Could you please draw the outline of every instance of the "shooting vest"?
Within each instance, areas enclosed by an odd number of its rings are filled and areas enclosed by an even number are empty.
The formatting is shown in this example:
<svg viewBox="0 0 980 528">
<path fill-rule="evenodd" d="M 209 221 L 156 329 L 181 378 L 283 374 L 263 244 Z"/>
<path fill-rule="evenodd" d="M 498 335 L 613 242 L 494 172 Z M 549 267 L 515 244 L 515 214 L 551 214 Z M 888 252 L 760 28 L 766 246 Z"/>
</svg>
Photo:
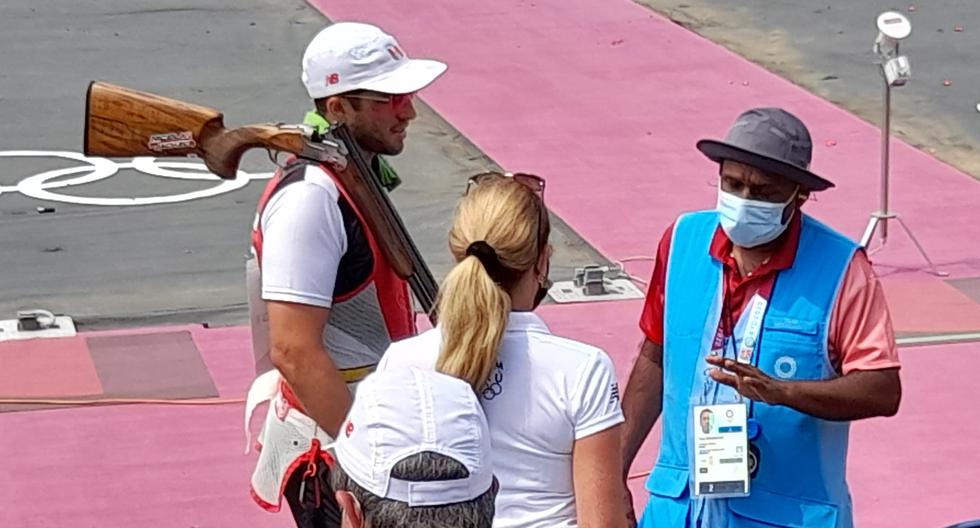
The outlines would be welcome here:
<svg viewBox="0 0 980 528">
<path fill-rule="evenodd" d="M 760 451 L 758 472 L 751 481 L 751 494 L 748 498 L 694 500 L 689 490 L 689 433 L 692 429 L 691 405 L 702 396 L 707 366 L 704 359 L 712 345 L 721 315 L 723 288 L 723 267 L 708 251 L 719 223 L 716 211 L 686 214 L 677 221 L 670 248 L 665 291 L 665 314 L 663 428 L 658 460 L 645 486 L 651 494 L 641 526 L 679 528 L 699 525 L 714 528 L 760 528 L 764 527 L 851 528 L 853 511 L 845 476 L 849 423 L 821 420 L 786 407 L 753 402 L 750 411 L 762 428 L 753 443 Z M 837 295 L 858 244 L 813 219 L 804 215 L 798 251 L 792 267 L 778 273 L 753 356 L 759 369 L 779 380 L 823 380 L 837 376 L 828 359 L 827 342 L 830 321 Z M 742 336 L 735 332 L 737 350 Z"/>
<path fill-rule="evenodd" d="M 382 254 L 362 214 L 357 210 L 346 191 L 328 166 L 319 165 L 333 180 L 340 192 L 339 204 L 348 247 L 339 264 L 330 317 L 323 333 L 324 345 L 351 388 L 373 370 L 392 341 L 408 337 L 416 333 L 413 305 L 406 282 L 393 271 Z M 250 447 L 249 420 L 256 407 L 266 401 L 271 402 L 257 444 L 260 454 L 252 479 L 252 497 L 259 505 L 270 511 L 279 511 L 282 491 L 294 471 L 317 459 L 328 460 L 325 451 L 334 441 L 304 413 L 303 407 L 269 360 L 268 312 L 261 296 L 261 263 L 263 248 L 261 216 L 271 198 L 282 189 L 304 179 L 308 162 L 294 160 L 271 179 L 260 199 L 252 231 L 252 257 L 247 264 L 247 282 L 253 345 L 258 376 L 249 391 L 245 413 L 246 454 Z"/>
</svg>

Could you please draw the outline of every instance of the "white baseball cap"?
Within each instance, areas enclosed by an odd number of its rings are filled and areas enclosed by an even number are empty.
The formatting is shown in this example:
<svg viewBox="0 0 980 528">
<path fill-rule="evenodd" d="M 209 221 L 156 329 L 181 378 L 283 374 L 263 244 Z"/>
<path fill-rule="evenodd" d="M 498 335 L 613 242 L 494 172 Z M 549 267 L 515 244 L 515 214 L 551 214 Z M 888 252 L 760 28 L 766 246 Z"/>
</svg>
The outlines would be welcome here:
<svg viewBox="0 0 980 528">
<path fill-rule="evenodd" d="M 410 59 L 392 36 L 373 25 L 354 22 L 337 22 L 320 31 L 309 44 L 302 59 L 302 80 L 310 97 L 314 99 L 322 98 L 357 89 L 369 90 L 390 94 L 404 94 L 416 92 L 428 85 L 447 70 L 447 64 L 432 60 Z"/>
<path fill-rule="evenodd" d="M 358 387 L 353 405 L 335 443 L 336 458 L 345 473 L 356 483 L 376 496 L 407 503 L 411 506 L 434 506 L 470 501 L 487 492 L 493 484 L 490 432 L 484 412 L 472 388 L 462 380 L 432 371 L 410 368 L 376 372 L 367 377 Z M 422 452 L 434 452 L 450 458 L 465 466 L 469 474 L 467 478 L 439 481 L 413 482 L 391 477 L 391 469 L 403 459 Z"/>
</svg>

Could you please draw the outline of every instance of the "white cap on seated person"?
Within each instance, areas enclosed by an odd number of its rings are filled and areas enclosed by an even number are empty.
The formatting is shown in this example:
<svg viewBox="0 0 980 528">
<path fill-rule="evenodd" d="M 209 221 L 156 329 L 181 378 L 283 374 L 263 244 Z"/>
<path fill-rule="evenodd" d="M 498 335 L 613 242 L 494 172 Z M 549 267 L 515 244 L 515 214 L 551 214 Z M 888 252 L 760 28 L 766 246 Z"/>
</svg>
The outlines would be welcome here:
<svg viewBox="0 0 980 528">
<path fill-rule="evenodd" d="M 332 473 L 332 484 L 344 514 L 344 527 L 391 527 L 436 528 L 447 527 L 487 528 L 491 526 L 497 486 L 493 476 L 489 427 L 481 406 L 471 387 L 464 381 L 439 373 L 411 368 L 374 373 L 359 385 L 356 398 L 335 444 L 337 466 Z"/>
</svg>

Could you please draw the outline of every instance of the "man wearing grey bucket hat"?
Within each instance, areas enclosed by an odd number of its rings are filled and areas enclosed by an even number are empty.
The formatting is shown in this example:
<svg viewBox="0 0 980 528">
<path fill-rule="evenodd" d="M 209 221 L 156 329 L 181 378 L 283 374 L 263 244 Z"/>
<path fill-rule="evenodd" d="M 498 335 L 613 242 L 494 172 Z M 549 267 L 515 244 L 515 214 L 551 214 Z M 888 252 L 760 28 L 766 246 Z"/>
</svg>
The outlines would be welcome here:
<svg viewBox="0 0 980 528">
<path fill-rule="evenodd" d="M 646 436 L 662 413 L 663 427 L 658 459 L 645 485 L 650 497 L 639 525 L 645 527 L 720 527 L 803 526 L 819 528 L 849 528 L 853 525 L 851 500 L 845 477 L 849 421 L 897 413 L 901 394 L 895 338 L 883 292 L 864 251 L 853 241 L 801 211 L 810 194 L 833 187 L 833 183 L 811 171 L 812 141 L 806 126 L 795 116 L 780 108 L 755 108 L 740 114 L 723 141 L 704 139 L 696 147 L 719 167 L 719 192 L 715 209 L 680 215 L 662 238 L 640 325 L 645 338 L 624 394 L 624 468 L 629 468 Z M 707 409 L 716 419 L 707 431 L 697 418 Z"/>
</svg>

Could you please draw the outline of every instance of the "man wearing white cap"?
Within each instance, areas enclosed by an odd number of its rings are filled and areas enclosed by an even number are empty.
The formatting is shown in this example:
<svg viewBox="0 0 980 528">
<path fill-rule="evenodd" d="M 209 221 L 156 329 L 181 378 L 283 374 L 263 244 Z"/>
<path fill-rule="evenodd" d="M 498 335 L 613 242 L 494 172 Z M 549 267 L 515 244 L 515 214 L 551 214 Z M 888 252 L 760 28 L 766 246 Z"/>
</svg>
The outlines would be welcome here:
<svg viewBox="0 0 980 528">
<path fill-rule="evenodd" d="M 394 273 L 365 224 L 372 221 L 360 213 L 328 166 L 295 160 L 278 172 L 263 192 L 252 228 L 252 255 L 247 269 L 252 335 L 258 378 L 250 389 L 246 411 L 246 431 L 250 415 L 261 402 L 271 401 L 258 443 L 260 455 L 250 483 L 254 500 L 268 511 L 278 511 L 285 495 L 298 526 L 339 526 L 339 511 L 328 488 L 324 446 L 332 442 L 350 406 L 353 386 L 372 371 L 390 342 L 415 334 L 414 312 L 407 284 Z M 399 178 L 381 156 L 401 153 L 409 124 L 416 116 L 412 96 L 446 71 L 446 65 L 436 61 L 410 59 L 393 37 L 372 25 L 342 21 L 325 28 L 309 43 L 302 60 L 302 80 L 315 108 L 304 120 L 324 133 L 333 124 L 344 123 L 370 159 L 372 167 L 390 192 Z"/>
<path fill-rule="evenodd" d="M 379 372 L 371 375 L 361 385 L 343 430 L 336 443 L 336 462 L 330 479 L 343 512 L 343 528 L 491 528 L 497 487 L 493 474 L 489 427 L 479 401 L 470 386 L 462 380 L 429 370 L 408 368 Z"/>
</svg>

